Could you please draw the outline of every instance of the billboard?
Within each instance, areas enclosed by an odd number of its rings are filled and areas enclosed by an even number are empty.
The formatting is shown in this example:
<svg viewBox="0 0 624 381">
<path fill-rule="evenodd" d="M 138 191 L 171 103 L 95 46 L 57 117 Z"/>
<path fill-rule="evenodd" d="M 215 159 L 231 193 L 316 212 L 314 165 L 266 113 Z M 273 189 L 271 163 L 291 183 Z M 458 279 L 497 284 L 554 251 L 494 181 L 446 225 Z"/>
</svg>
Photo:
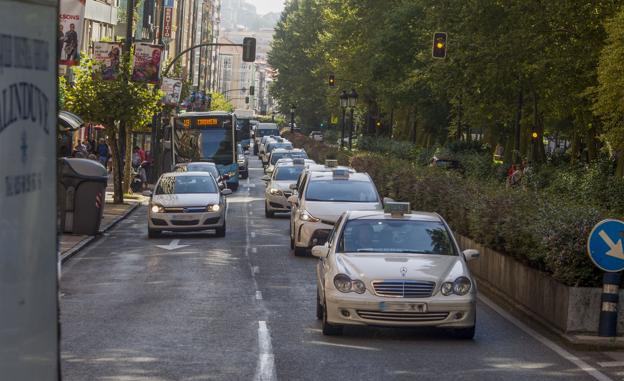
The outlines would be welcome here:
<svg viewBox="0 0 624 381">
<path fill-rule="evenodd" d="M 112 80 L 116 79 L 120 71 L 120 63 L 122 48 L 122 44 L 113 42 L 94 42 L 94 52 L 93 56 L 94 60 L 101 64 L 101 77 L 105 80 Z"/>
<path fill-rule="evenodd" d="M 86 0 L 60 0 L 59 22 L 57 40 L 60 60 L 58 64 L 71 66 L 79 64 L 80 53 L 80 49 L 82 41 L 84 21 L 85 3 Z"/>
<path fill-rule="evenodd" d="M 159 45 L 155 45 L 143 43 L 134 43 L 134 56 L 132 78 L 133 81 L 139 82 L 158 83 L 160 70 L 161 58 L 163 47 Z"/>
<path fill-rule="evenodd" d="M 182 82 L 180 79 L 168 78 L 163 78 L 161 89 L 164 94 L 162 101 L 163 104 L 173 106 L 178 105 L 182 88 Z"/>
<path fill-rule="evenodd" d="M 49 0 L 31 1 L 6 1 L 0 1 L 0 56 L 3 65 L 0 74 L 0 118 L 3 122 L 0 126 L 0 367 L 0 380 L 24 380 L 55 381 L 59 379 L 58 326 L 58 304 L 56 214 L 56 180 L 57 70 L 58 65 L 57 56 L 58 6 L 56 1 Z"/>
</svg>

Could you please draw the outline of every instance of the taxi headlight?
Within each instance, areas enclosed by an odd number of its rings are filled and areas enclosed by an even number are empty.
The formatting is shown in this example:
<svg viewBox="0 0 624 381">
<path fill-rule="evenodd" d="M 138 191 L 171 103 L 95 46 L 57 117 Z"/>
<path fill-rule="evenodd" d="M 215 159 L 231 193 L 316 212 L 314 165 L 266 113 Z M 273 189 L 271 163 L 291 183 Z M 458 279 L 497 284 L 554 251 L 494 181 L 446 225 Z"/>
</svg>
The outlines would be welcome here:
<svg viewBox="0 0 624 381">
<path fill-rule="evenodd" d="M 281 191 L 280 190 L 275 188 L 271 188 L 269 191 L 271 195 L 277 195 L 281 194 Z"/>
<path fill-rule="evenodd" d="M 457 278 L 453 283 L 453 292 L 458 295 L 462 296 L 467 294 L 470 291 L 471 287 L 471 281 L 466 277 L 461 277 Z"/>
<path fill-rule="evenodd" d="M 211 204 L 213 205 L 208 205 L 206 209 L 207 212 L 218 212 L 220 209 L 220 205 L 216 204 Z"/>
<path fill-rule="evenodd" d="M 453 293 L 453 283 L 449 282 L 446 282 L 442 284 L 441 289 L 441 293 L 445 296 L 447 296 Z"/>
<path fill-rule="evenodd" d="M 316 218 L 309 214 L 310 213 L 304 210 L 301 214 L 301 220 L 309 222 L 318 222 L 321 220 L 317 218 Z"/>
<path fill-rule="evenodd" d="M 164 208 L 162 206 L 154 204 L 154 205 L 151 206 L 151 212 L 154 213 L 162 213 L 164 212 Z"/>
<path fill-rule="evenodd" d="M 352 290 L 357 293 L 359 294 L 363 294 L 366 290 L 366 287 L 364 283 L 360 280 L 353 280 L 352 283 Z"/>
<path fill-rule="evenodd" d="M 334 277 L 334 285 L 338 291 L 345 293 L 351 292 L 352 290 L 352 282 L 350 278 L 346 275 L 344 274 L 339 274 Z"/>
</svg>

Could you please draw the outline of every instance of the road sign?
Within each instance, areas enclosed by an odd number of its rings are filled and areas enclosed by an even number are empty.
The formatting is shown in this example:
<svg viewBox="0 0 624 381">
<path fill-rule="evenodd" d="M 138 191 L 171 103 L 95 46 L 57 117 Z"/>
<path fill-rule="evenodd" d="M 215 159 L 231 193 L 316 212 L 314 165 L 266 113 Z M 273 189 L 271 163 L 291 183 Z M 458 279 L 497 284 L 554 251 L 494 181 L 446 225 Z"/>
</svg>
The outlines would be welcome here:
<svg viewBox="0 0 624 381">
<path fill-rule="evenodd" d="M 605 271 L 610 272 L 616 272 L 624 270 L 624 250 L 623 246 L 624 232 L 624 222 L 613 219 L 605 219 L 597 224 L 592 230 L 589 236 L 587 244 L 587 250 L 590 257 L 596 266 Z"/>
</svg>

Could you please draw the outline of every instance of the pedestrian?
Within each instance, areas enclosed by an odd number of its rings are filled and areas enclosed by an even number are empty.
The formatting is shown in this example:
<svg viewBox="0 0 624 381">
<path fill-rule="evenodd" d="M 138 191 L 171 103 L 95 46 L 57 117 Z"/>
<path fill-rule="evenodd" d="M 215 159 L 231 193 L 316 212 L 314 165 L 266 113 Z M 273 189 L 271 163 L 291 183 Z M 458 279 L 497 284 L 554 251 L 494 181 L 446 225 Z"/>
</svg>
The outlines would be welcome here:
<svg viewBox="0 0 624 381">
<path fill-rule="evenodd" d="M 508 181 L 507 183 L 508 187 L 515 187 L 519 185 L 522 179 L 523 175 L 523 171 L 521 167 L 522 166 L 516 166 L 514 163 L 510 169 L 508 177 Z"/>
<path fill-rule="evenodd" d="M 97 153 L 99 161 L 102 165 L 106 166 L 109 158 L 110 157 L 110 153 L 109 148 L 104 138 L 101 138 L 97 147 Z"/>
</svg>

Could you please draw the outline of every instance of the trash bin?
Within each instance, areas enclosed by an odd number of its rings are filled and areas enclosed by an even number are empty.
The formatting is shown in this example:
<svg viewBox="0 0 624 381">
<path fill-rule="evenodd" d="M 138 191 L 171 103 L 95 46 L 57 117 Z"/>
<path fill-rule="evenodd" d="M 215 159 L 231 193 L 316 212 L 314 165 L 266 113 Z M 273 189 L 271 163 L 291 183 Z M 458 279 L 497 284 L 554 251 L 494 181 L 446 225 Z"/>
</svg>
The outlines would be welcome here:
<svg viewBox="0 0 624 381">
<path fill-rule="evenodd" d="M 99 162 L 87 159 L 75 158 L 60 158 L 60 189 L 62 193 L 61 201 L 60 226 L 64 232 L 83 235 L 95 235 L 99 230 L 105 202 L 105 193 L 108 177 L 106 168 Z"/>
</svg>

